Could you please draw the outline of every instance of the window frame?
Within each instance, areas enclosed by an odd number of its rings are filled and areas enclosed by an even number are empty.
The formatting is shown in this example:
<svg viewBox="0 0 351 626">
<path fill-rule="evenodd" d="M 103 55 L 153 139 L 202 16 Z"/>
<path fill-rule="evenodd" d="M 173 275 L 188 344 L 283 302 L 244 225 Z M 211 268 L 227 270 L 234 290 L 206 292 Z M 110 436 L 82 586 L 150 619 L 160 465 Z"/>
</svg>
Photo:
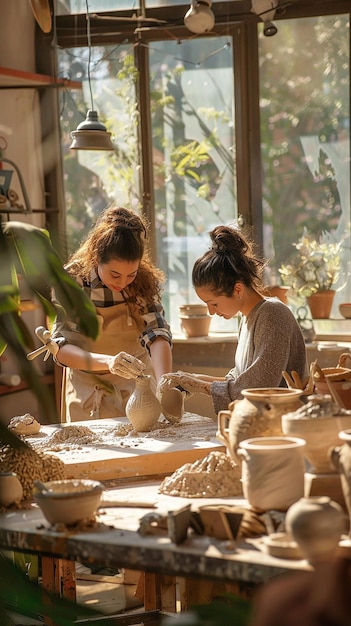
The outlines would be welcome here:
<svg viewBox="0 0 351 626">
<path fill-rule="evenodd" d="M 258 249 L 263 249 L 263 238 L 260 125 L 259 94 L 258 30 L 259 18 L 251 12 L 251 0 L 233 0 L 225 2 L 213 2 L 217 32 L 222 35 L 224 25 L 234 41 L 233 53 L 236 143 L 237 183 L 237 210 L 243 224 L 251 225 Z M 195 36 L 183 26 L 184 4 L 146 9 L 154 18 L 167 20 L 175 26 L 166 31 L 161 27 L 135 33 L 135 24 L 128 22 L 118 22 L 115 18 L 130 16 L 130 11 L 108 11 L 112 19 L 104 21 L 91 17 L 91 45 L 110 45 L 128 41 L 141 42 L 146 45 L 138 46 L 136 57 L 141 76 L 139 97 L 141 118 L 140 135 L 142 154 L 141 187 L 144 211 L 152 226 L 154 225 L 153 204 L 153 178 L 150 135 L 151 131 L 151 119 L 149 106 L 148 55 L 147 44 L 152 41 L 170 38 L 188 39 Z M 334 0 L 334 3 L 293 0 L 276 13 L 275 21 L 282 19 L 311 17 L 320 15 L 351 14 L 348 0 Z M 55 27 L 56 45 L 61 47 L 88 46 L 85 14 L 55 16 Z M 39 68 L 50 64 L 51 73 L 55 74 L 55 52 L 47 39 L 39 36 L 37 40 L 37 56 Z M 65 212 L 61 163 L 57 164 L 54 171 L 49 174 L 50 195 L 55 196 L 60 210 Z M 151 250 L 153 258 L 157 259 L 156 238 L 152 235 Z M 62 228 L 63 219 L 58 219 L 58 229 Z M 43 108 L 43 121 L 48 114 Z M 55 131 L 58 132 L 59 120 Z M 63 232 L 57 239 L 63 238 Z"/>
</svg>

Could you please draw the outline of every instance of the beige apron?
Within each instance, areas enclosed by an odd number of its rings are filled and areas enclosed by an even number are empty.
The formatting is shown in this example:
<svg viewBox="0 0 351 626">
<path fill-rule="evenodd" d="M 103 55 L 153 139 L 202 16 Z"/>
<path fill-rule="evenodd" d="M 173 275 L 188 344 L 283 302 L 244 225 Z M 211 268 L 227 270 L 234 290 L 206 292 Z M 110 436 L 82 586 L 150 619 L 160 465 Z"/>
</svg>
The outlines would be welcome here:
<svg viewBox="0 0 351 626">
<path fill-rule="evenodd" d="M 61 394 L 61 422 L 67 422 L 125 416 L 125 405 L 135 387 L 135 381 L 108 373 L 93 373 L 64 367 Z M 129 306 L 125 303 L 120 303 L 109 307 L 97 308 L 100 330 L 97 340 L 93 341 L 80 333 L 71 331 L 64 332 L 65 337 L 73 344 L 77 345 L 88 351 L 112 355 L 124 351 L 142 360 L 146 366 L 145 373 L 150 374 L 153 380 L 155 379 L 150 357 L 147 351 L 140 344 L 139 337 L 144 325 L 140 315 L 135 311 L 131 312 Z"/>
</svg>

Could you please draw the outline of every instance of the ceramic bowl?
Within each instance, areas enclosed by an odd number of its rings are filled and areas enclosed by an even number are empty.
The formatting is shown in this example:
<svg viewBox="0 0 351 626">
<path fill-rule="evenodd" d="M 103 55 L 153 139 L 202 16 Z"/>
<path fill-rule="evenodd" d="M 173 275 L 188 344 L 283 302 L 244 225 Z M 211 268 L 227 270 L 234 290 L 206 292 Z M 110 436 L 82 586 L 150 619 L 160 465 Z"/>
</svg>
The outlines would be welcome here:
<svg viewBox="0 0 351 626">
<path fill-rule="evenodd" d="M 288 559 L 303 559 L 304 556 L 296 541 L 294 541 L 288 533 L 284 532 L 277 532 L 269 535 L 263 539 L 263 544 L 267 553 L 272 556 L 279 558 Z"/>
<path fill-rule="evenodd" d="M 208 315 L 191 316 L 181 315 L 180 320 L 181 327 L 184 333 L 188 337 L 196 337 L 207 336 L 209 331 L 211 321 L 211 317 Z"/>
<path fill-rule="evenodd" d="M 87 479 L 68 479 L 64 480 L 52 481 L 44 483 L 42 489 L 35 488 L 34 495 L 34 499 L 40 508 L 44 516 L 51 524 L 62 523 L 68 525 L 72 525 L 83 520 L 87 520 L 92 519 L 99 506 L 104 488 L 100 482 Z"/>
<path fill-rule="evenodd" d="M 351 303 L 343 303 L 339 304 L 339 311 L 342 316 L 343 317 L 347 319 L 351 318 Z"/>
<path fill-rule="evenodd" d="M 180 305 L 179 307 L 179 311 L 180 315 L 191 316 L 203 316 L 208 314 L 208 308 L 206 304 L 203 304 L 200 303 L 196 304 L 190 304 Z"/>
</svg>

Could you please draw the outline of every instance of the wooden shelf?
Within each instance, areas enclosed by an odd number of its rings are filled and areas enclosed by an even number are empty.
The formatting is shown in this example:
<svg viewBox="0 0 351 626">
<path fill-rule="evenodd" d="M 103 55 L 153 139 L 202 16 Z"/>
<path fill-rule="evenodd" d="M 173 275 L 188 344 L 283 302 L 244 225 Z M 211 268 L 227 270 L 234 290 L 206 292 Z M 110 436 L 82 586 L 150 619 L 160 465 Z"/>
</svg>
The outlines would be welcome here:
<svg viewBox="0 0 351 626">
<path fill-rule="evenodd" d="M 0 66 L 0 89 L 19 88 L 49 88 L 47 87 L 55 88 L 82 89 L 82 83 L 78 81 L 72 81 L 62 78 L 61 79 L 45 75 L 34 73 L 3 67 Z"/>
<path fill-rule="evenodd" d="M 11 386 L 0 384 L 0 396 L 1 396 L 29 389 L 28 383 L 26 381 L 22 381 L 19 385 Z M 47 375 L 42 375 L 40 379 L 43 385 L 53 385 L 55 381 L 54 374 L 45 374 Z"/>
</svg>

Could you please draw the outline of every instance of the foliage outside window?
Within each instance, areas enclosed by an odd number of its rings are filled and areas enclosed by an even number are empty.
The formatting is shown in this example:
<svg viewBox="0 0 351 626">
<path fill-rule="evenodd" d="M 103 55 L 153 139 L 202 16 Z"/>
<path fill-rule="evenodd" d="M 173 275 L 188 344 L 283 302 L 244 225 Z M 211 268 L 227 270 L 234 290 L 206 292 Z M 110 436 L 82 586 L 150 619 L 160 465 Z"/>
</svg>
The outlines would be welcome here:
<svg viewBox="0 0 351 626">
<path fill-rule="evenodd" d="M 194 261 L 209 245 L 208 231 L 218 223 L 234 221 L 236 214 L 236 197 L 234 155 L 234 125 L 232 52 L 229 37 L 213 39 L 210 44 L 206 39 L 182 42 L 159 42 L 150 44 L 150 101 L 154 182 L 154 205 L 157 247 L 157 261 L 168 277 L 164 299 L 167 315 L 174 331 L 179 327 L 178 305 L 198 300 L 191 284 L 191 272 Z M 71 253 L 86 234 L 95 218 L 108 202 L 118 202 L 136 210 L 140 210 L 142 189 L 139 184 L 141 150 L 138 142 L 139 104 L 136 98 L 138 75 L 134 61 L 134 46 L 123 45 L 112 48 L 93 48 L 93 67 L 91 71 L 94 99 L 100 118 L 114 135 L 115 150 L 113 154 L 69 151 L 70 137 L 69 132 L 83 119 L 89 100 L 88 87 L 84 86 L 83 97 L 65 102 L 62 108 L 62 132 L 66 189 L 68 246 Z M 84 78 L 87 74 L 87 50 L 72 49 L 60 52 L 61 72 L 76 72 L 71 78 Z M 212 320 L 212 330 L 221 330 L 222 320 Z M 226 324 L 225 331 L 236 329 L 236 319 Z M 203 97 L 204 89 L 209 91 L 205 102 Z"/>
<path fill-rule="evenodd" d="M 299 240 L 305 229 L 318 241 L 322 233 L 328 233 L 334 241 L 344 240 L 341 262 L 345 273 L 349 263 L 350 247 L 349 239 L 350 225 L 350 160 L 349 129 L 350 107 L 349 77 L 350 65 L 349 38 L 349 15 L 280 21 L 277 36 L 268 38 L 260 36 L 260 86 L 261 142 L 263 170 L 263 212 L 265 255 L 272 259 L 270 281 L 280 283 L 278 268 L 283 264 L 287 264 L 291 253 L 291 245 Z M 338 301 L 350 301 L 349 287 L 344 284 L 344 289 L 340 292 Z M 336 298 L 334 305 L 337 312 Z"/>
<path fill-rule="evenodd" d="M 259 24 L 259 58 L 263 213 L 262 222 L 265 257 L 271 259 L 265 282 L 272 284 L 281 282 L 279 267 L 288 263 L 292 244 L 298 241 L 305 227 L 318 241 L 323 231 L 344 242 L 342 257 L 342 274 L 346 273 L 350 260 L 349 230 L 350 224 L 349 65 L 349 15 L 279 20 L 278 33 L 273 37 L 264 37 Z M 247 207 L 237 207 L 236 186 L 235 140 L 231 38 L 226 37 L 207 38 L 200 37 L 184 41 L 158 41 L 149 44 L 150 74 L 150 106 L 152 125 L 154 188 L 157 261 L 168 277 L 165 296 L 166 312 L 172 320 L 172 329 L 177 329 L 179 304 L 196 300 L 191 284 L 191 271 L 194 260 L 208 247 L 208 231 L 217 224 L 233 222 L 240 213 L 247 213 Z M 133 45 L 125 44 L 112 47 L 93 47 L 92 79 L 95 104 L 101 118 L 115 137 L 116 149 L 113 155 L 85 153 L 73 154 L 69 150 L 69 133 L 85 116 L 89 101 L 88 86 L 84 80 L 83 98 L 76 93 L 74 103 L 68 94 L 62 108 L 62 120 L 66 186 L 67 224 L 70 251 L 76 247 L 98 213 L 112 200 L 139 210 L 143 191 L 139 183 L 140 170 L 138 136 L 139 110 L 136 98 L 137 73 L 135 69 Z M 74 78 L 85 78 L 87 74 L 87 49 L 74 49 L 60 52 L 61 67 Z M 351 286 L 345 285 L 334 302 L 335 312 L 339 301 L 351 300 Z M 229 325 L 213 318 L 211 330 L 230 331 Z"/>
</svg>

